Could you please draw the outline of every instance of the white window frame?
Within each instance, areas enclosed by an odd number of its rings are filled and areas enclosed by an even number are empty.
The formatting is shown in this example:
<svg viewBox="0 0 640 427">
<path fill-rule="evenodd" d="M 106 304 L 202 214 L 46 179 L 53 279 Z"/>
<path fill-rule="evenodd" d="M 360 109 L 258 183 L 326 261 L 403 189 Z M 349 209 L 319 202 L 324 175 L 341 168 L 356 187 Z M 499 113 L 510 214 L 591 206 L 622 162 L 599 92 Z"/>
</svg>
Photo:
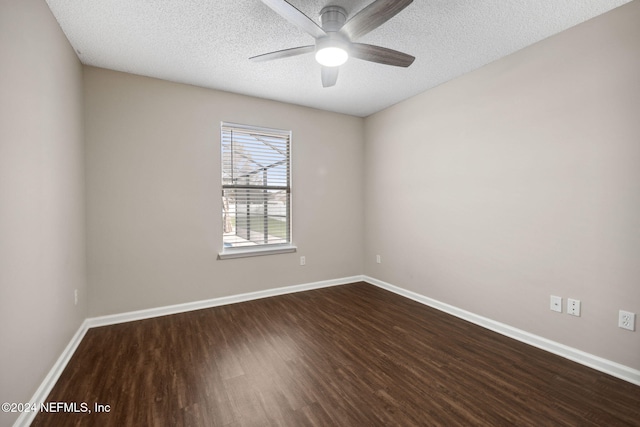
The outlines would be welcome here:
<svg viewBox="0 0 640 427">
<path fill-rule="evenodd" d="M 292 163 L 291 158 L 292 133 L 291 131 L 226 122 L 221 122 L 220 131 L 221 173 L 221 192 L 222 210 L 221 210 L 223 234 L 222 241 L 223 248 L 218 255 L 218 260 L 230 259 L 266 255 L 295 252 L 297 248 L 293 244 L 292 222 L 291 177 L 291 167 Z M 252 246 L 234 247 L 226 247 L 224 237 L 225 218 L 224 195 L 226 189 L 238 189 L 239 185 L 226 183 L 224 179 L 225 171 L 224 144 L 224 137 L 225 133 L 233 130 L 237 130 L 241 132 L 247 132 L 265 136 L 273 137 L 274 136 L 288 139 L 288 185 L 278 187 L 286 190 L 288 195 L 288 203 L 286 215 L 286 222 L 288 226 L 288 242 L 279 244 L 270 243 L 264 244 L 257 243 Z M 265 190 L 271 188 L 267 185 L 262 187 L 252 185 L 252 188 Z M 265 216 L 267 221 L 269 216 L 268 211 Z M 234 165 L 232 160 L 231 168 L 233 169 Z"/>
</svg>

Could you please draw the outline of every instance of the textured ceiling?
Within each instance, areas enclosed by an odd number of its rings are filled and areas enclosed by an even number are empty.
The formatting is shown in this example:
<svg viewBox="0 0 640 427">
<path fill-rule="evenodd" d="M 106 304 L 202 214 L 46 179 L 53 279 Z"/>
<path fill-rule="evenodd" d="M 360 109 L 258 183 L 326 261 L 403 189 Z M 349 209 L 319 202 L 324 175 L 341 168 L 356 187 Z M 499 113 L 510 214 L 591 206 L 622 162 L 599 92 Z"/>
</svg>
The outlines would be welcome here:
<svg viewBox="0 0 640 427">
<path fill-rule="evenodd" d="M 416 0 L 399 14 L 378 28 L 357 40 L 405 52 L 416 57 L 414 64 L 405 69 L 351 59 L 341 67 L 336 87 L 322 88 L 319 67 L 312 54 L 268 62 L 250 62 L 249 57 L 276 50 L 312 44 L 313 38 L 282 18 L 259 0 L 46 0 L 83 64 L 302 105 L 359 116 L 371 114 L 621 5 L 630 0 Z M 326 5 L 338 5 L 345 8 L 350 18 L 373 0 L 288 0 L 312 19 L 317 19 L 320 10 Z"/>
</svg>

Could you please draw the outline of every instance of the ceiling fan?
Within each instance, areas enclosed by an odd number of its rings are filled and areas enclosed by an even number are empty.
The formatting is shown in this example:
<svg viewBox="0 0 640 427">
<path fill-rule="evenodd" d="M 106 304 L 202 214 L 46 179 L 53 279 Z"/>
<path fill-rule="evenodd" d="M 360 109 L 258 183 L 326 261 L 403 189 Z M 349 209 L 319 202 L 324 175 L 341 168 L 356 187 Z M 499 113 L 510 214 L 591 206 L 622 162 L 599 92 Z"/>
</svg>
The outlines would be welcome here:
<svg viewBox="0 0 640 427">
<path fill-rule="evenodd" d="M 345 9 L 339 6 L 325 6 L 320 13 L 321 27 L 291 4 L 284 0 L 261 0 L 267 5 L 287 20 L 317 39 L 315 45 L 302 46 L 272 52 L 252 57 L 251 61 L 265 61 L 290 57 L 315 52 L 315 58 L 322 65 L 321 74 L 323 87 L 335 86 L 338 75 L 338 67 L 346 62 L 349 56 L 363 60 L 394 66 L 407 67 L 413 63 L 415 57 L 398 51 L 378 46 L 360 43 L 356 43 L 352 41 L 375 29 L 393 17 L 410 4 L 414 0 L 377 0 L 370 4 L 348 20 Z"/>
</svg>

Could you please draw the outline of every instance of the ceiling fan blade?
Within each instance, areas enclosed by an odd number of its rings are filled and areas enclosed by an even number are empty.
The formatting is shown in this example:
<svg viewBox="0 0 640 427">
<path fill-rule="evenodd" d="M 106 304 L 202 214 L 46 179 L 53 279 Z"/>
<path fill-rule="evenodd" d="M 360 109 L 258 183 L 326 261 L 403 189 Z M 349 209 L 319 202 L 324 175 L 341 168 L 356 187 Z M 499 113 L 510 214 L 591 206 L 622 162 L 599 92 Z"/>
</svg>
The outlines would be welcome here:
<svg viewBox="0 0 640 427">
<path fill-rule="evenodd" d="M 262 0 L 262 2 L 271 8 L 285 19 L 311 35 L 315 38 L 323 37 L 327 35 L 325 31 L 312 20 L 291 4 L 284 0 Z"/>
<path fill-rule="evenodd" d="M 398 51 L 378 46 L 358 43 L 352 43 L 350 49 L 350 53 L 352 57 L 364 60 L 393 66 L 406 67 L 410 66 L 414 62 L 415 57 Z"/>
<path fill-rule="evenodd" d="M 321 72 L 322 81 L 323 87 L 330 87 L 335 85 L 337 81 L 339 67 L 329 67 L 323 66 Z"/>
<path fill-rule="evenodd" d="M 376 0 L 360 11 L 341 28 L 340 32 L 348 36 L 351 41 L 364 35 L 373 30 L 387 21 L 397 14 L 414 1 L 412 0 Z"/>
<path fill-rule="evenodd" d="M 285 58 L 304 54 L 313 52 L 315 49 L 315 45 L 309 45 L 281 50 L 259 55 L 249 58 L 251 60 L 255 62 L 259 62 L 272 60 Z"/>
</svg>

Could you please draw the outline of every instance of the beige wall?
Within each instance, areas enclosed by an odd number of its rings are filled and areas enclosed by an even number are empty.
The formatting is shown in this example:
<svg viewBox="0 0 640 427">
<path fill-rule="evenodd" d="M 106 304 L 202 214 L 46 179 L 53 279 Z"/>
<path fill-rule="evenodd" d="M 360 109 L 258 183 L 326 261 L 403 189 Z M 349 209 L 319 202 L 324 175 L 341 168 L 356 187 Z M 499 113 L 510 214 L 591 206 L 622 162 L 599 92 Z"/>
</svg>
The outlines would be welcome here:
<svg viewBox="0 0 640 427">
<path fill-rule="evenodd" d="M 362 274 L 363 140 L 364 119 L 95 68 L 85 68 L 87 188 L 88 275 L 90 286 L 90 315 L 95 316 L 168 305 Z M 293 237 L 299 252 L 294 253 L 221 261 L 215 259 L 222 246 L 220 142 L 219 137 L 221 121 L 292 130 Z M 299 266 L 300 255 L 306 256 L 306 267 Z"/>
<path fill-rule="evenodd" d="M 1 0 L 0 6 L 0 312 L 0 402 L 25 402 L 29 400 L 86 316 L 84 233 L 82 90 L 82 67 L 44 1 L 35 0 L 15 1 Z M 18 416 L 0 412 L 0 425 L 9 425 Z M 80 303 L 74 306 L 73 289 L 79 289 Z"/>
<path fill-rule="evenodd" d="M 365 274 L 412 291 L 637 369 L 640 365 L 640 334 L 617 328 L 618 309 L 626 309 L 640 314 L 640 29 L 640 2 L 634 2 L 365 119 L 366 238 Z M 582 300 L 582 317 L 574 317 L 549 311 L 550 294 Z M 375 264 L 375 254 L 382 254 L 382 264 Z"/>
<path fill-rule="evenodd" d="M 616 328 L 617 312 L 620 308 L 640 313 L 640 100 L 640 2 L 632 3 L 363 120 L 347 116 L 93 68 L 82 68 L 43 1 L 0 1 L 0 320 L 0 401 L 29 400 L 84 318 L 350 276 L 361 273 L 640 370 L 640 341 L 637 334 Z M 298 253 L 222 261 L 215 260 L 221 245 L 219 125 L 220 120 L 293 130 L 294 240 Z M 549 294 L 582 299 L 584 314 L 579 318 L 549 311 Z M 85 229 L 87 262 L 90 289 L 85 288 Z M 17 418 L 0 412 L 0 426 Z M 80 289 L 80 303 L 73 305 L 73 289 Z M 298 266 L 300 255 L 307 256 L 307 266 Z M 375 254 L 382 254 L 383 264 L 375 264 Z"/>
</svg>

